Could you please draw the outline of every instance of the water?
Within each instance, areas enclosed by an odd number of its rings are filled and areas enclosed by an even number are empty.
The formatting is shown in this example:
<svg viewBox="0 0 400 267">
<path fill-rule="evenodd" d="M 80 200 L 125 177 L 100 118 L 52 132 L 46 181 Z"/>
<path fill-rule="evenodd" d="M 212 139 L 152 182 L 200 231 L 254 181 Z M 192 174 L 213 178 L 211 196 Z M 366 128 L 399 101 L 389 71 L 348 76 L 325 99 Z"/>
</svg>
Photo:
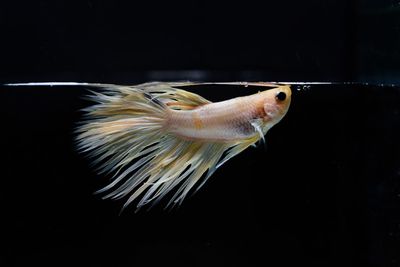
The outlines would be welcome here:
<svg viewBox="0 0 400 267">
<path fill-rule="evenodd" d="M 76 263 L 105 266 L 126 265 L 156 265 L 160 262 L 184 266 L 227 265 L 231 266 L 304 264 L 308 266 L 398 266 L 400 262 L 399 248 L 400 240 L 400 87 L 392 85 L 346 84 L 293 84 L 292 105 L 286 117 L 266 135 L 266 144 L 247 150 L 221 167 L 198 193 L 185 201 L 182 207 L 168 213 L 157 207 L 149 212 L 134 213 L 134 207 L 118 216 L 121 203 L 102 200 L 92 193 L 107 181 L 90 170 L 89 161 L 76 153 L 73 142 L 73 131 L 81 114 L 77 111 L 89 104 L 83 97 L 87 92 L 85 86 L 2 87 L 0 92 L 2 125 L 0 142 L 3 156 L 1 206 L 4 229 L 9 234 L 2 240 L 7 246 L 2 262 L 12 265 L 19 265 L 28 257 L 31 263 L 72 265 Z M 223 86 L 198 86 L 190 89 L 209 99 L 215 101 L 257 92 L 260 88 Z"/>
</svg>

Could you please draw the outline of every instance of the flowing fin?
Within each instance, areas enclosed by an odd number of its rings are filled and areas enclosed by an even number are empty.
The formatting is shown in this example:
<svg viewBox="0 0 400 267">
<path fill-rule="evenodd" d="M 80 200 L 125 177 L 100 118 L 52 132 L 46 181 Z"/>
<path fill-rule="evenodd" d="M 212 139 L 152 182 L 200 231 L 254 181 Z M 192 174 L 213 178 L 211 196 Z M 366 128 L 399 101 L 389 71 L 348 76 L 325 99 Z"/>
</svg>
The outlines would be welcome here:
<svg viewBox="0 0 400 267">
<path fill-rule="evenodd" d="M 111 175 L 111 183 L 96 192 L 104 194 L 103 198 L 120 199 L 127 199 L 122 209 L 138 199 L 137 210 L 148 204 L 155 204 L 167 195 L 172 194 L 166 207 L 171 207 L 181 204 L 190 191 L 199 189 L 215 171 L 219 167 L 231 158 L 259 140 L 257 135 L 246 140 L 233 142 L 219 143 L 212 143 L 184 140 L 167 131 L 164 126 L 166 115 L 169 109 L 188 109 L 211 102 L 199 96 L 174 87 L 183 84 L 149 83 L 136 86 L 101 85 L 105 90 L 101 92 L 93 91 L 90 98 L 98 104 L 85 109 L 86 119 L 77 130 L 77 141 L 79 151 L 84 152 L 91 156 L 99 172 Z"/>
<path fill-rule="evenodd" d="M 258 134 L 259 134 L 260 139 L 265 145 L 265 141 L 264 134 L 262 125 L 262 119 L 253 119 L 255 120 L 250 121 L 250 123 Z"/>
<path fill-rule="evenodd" d="M 151 83 L 148 83 L 141 86 L 145 91 L 156 95 L 156 97 L 165 103 L 169 108 L 181 110 L 189 110 L 205 104 L 212 103 L 204 98 L 196 94 L 177 88 L 178 87 L 193 85 L 195 84 L 188 82 L 174 83 L 170 83 L 166 84 L 164 83 L 155 82 Z"/>
</svg>

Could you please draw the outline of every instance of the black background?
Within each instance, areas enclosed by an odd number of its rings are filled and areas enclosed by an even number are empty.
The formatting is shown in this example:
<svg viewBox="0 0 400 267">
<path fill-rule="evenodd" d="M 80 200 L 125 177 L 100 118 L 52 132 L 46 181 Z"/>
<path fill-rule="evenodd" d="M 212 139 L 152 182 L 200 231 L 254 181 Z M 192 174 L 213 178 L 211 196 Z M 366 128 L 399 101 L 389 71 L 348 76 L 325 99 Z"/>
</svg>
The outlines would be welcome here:
<svg viewBox="0 0 400 267">
<path fill-rule="evenodd" d="M 400 54 L 398 48 L 400 41 L 399 3 L 392 0 L 333 1 L 195 1 L 189 0 L 184 2 L 164 1 L 1 1 L 0 6 L 0 30 L 2 35 L 0 55 L 0 80 L 5 82 L 22 81 L 103 81 L 116 83 L 155 80 L 194 79 L 198 80 L 221 79 L 251 80 L 351 81 L 398 82 Z M 176 70 L 188 71 L 177 76 Z M 206 75 L 195 71 L 208 71 Z"/>
<path fill-rule="evenodd" d="M 372 82 L 376 85 L 347 84 L 294 87 L 293 103 L 287 117 L 268 133 L 266 147 L 248 149 L 218 170 L 200 192 L 186 201 L 182 207 L 169 213 L 160 208 L 135 214 L 131 208 L 119 216 L 120 203 L 102 200 L 91 193 L 105 183 L 105 178 L 94 175 L 87 160 L 75 152 L 72 132 L 80 116 L 79 109 L 89 104 L 81 98 L 87 91 L 82 87 L 3 87 L 0 93 L 2 166 L 1 204 L 2 236 L 0 266 L 23 266 L 34 264 L 53 266 L 85 265 L 90 266 L 259 266 L 307 265 L 314 266 L 398 266 L 400 229 L 399 112 L 400 91 L 396 86 L 378 86 L 377 83 L 397 83 L 399 79 L 399 5 L 394 1 L 326 1 L 238 2 L 218 1 L 154 2 L 81 1 L 77 3 L 54 1 L 5 1 L 0 4 L 0 82 L 53 81 L 80 81 L 128 84 L 157 80 L 237 81 L 241 80 L 288 81 L 345 81 Z M 203 88 L 200 93 L 213 101 L 253 93 L 254 88 Z"/>
</svg>

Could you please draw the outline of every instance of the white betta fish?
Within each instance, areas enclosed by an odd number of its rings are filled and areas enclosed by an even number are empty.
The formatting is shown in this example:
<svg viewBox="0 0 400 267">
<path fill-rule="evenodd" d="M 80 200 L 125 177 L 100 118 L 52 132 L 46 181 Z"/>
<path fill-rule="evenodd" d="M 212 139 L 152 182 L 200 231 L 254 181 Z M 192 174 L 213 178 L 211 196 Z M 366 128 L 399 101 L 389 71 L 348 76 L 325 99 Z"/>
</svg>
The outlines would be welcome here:
<svg viewBox="0 0 400 267">
<path fill-rule="evenodd" d="M 189 192 L 196 186 L 196 192 L 218 168 L 231 158 L 264 137 L 268 130 L 282 119 L 288 110 L 291 100 L 290 86 L 265 83 L 246 83 L 247 85 L 264 87 L 268 90 L 248 96 L 213 103 L 198 95 L 181 89 L 194 85 L 203 85 L 204 83 L 187 83 L 148 83 L 131 86 L 96 84 L 87 84 L 103 88 L 100 92 L 94 92 L 90 97 L 96 104 L 85 109 L 86 117 L 77 130 L 78 150 L 91 156 L 100 173 L 112 175 L 112 182 L 97 192 L 105 194 L 103 198 L 119 199 L 126 198 L 124 208 L 136 199 L 140 198 L 137 204 L 138 209 L 147 204 L 154 204 L 173 190 L 167 207 L 182 203 Z M 223 83 L 234 85 L 243 85 L 243 83 Z"/>
</svg>

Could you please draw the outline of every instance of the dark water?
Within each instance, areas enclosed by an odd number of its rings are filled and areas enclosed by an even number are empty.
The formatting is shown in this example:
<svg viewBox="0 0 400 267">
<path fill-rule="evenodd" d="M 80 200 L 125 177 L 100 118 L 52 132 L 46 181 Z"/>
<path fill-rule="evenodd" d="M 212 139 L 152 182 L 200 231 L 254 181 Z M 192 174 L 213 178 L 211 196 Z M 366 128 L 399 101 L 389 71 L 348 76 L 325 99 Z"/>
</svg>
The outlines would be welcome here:
<svg viewBox="0 0 400 267">
<path fill-rule="evenodd" d="M 198 193 L 185 201 L 179 209 L 166 213 L 160 206 L 148 212 L 134 213 L 134 207 L 118 216 L 121 203 L 103 200 L 91 193 L 105 183 L 104 177 L 96 176 L 89 166 L 90 162 L 76 153 L 73 142 L 73 130 L 81 114 L 77 111 L 90 103 L 81 98 L 87 92 L 85 87 L 2 87 L 0 93 L 2 170 L 1 181 L 2 244 L 1 266 L 22 266 L 37 264 L 41 266 L 160 266 L 275 266 L 299 265 L 312 266 L 400 266 L 400 87 L 356 84 L 336 84 L 332 85 L 294 85 L 291 107 L 286 117 L 267 134 L 265 147 L 250 148 L 221 167 Z M 191 89 L 214 101 L 257 92 L 257 88 L 216 86 Z"/>
</svg>

